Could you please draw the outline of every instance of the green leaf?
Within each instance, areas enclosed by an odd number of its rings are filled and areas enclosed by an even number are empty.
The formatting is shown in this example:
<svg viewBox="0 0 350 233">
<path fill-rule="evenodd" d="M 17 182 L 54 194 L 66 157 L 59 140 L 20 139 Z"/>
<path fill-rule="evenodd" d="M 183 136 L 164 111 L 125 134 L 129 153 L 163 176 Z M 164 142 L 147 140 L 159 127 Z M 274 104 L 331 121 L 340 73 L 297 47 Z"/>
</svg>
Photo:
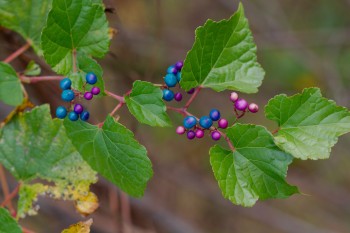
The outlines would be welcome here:
<svg viewBox="0 0 350 233">
<path fill-rule="evenodd" d="M 94 4 L 89 0 L 53 0 L 52 8 L 48 16 L 46 27 L 43 30 L 41 40 L 45 59 L 50 66 L 59 74 L 67 75 L 73 72 L 74 63 L 77 62 L 76 56 L 80 57 L 83 56 L 102 57 L 109 51 L 109 44 L 108 23 L 105 15 L 103 6 L 100 4 Z"/>
<path fill-rule="evenodd" d="M 204 25 L 196 30 L 196 36 L 194 45 L 187 55 L 182 72 L 181 87 L 187 91 L 192 88 L 199 86 L 211 88 L 217 91 L 222 91 L 227 89 L 231 90 L 235 90 L 247 93 L 254 93 L 258 91 L 258 88 L 261 84 L 265 73 L 257 61 L 256 46 L 253 40 L 252 33 L 249 28 L 248 21 L 245 16 L 243 7 L 240 3 L 238 11 L 229 19 L 216 22 L 209 20 Z"/>
<path fill-rule="evenodd" d="M 22 35 L 25 39 L 29 41 L 39 55 L 43 54 L 42 53 L 40 43 L 40 36 L 43 28 L 46 22 L 47 17 L 51 4 L 52 0 L 0 0 L 0 25 L 17 32 Z"/>
<path fill-rule="evenodd" d="M 74 145 L 83 157 L 90 165 L 94 169 L 107 179 L 132 196 L 139 197 L 143 195 L 147 183 L 153 174 L 151 162 L 147 156 L 147 152 L 145 148 L 136 141 L 132 132 L 119 123 L 113 118 L 108 116 L 102 128 L 92 125 L 82 121 L 72 122 L 66 119 L 64 122 L 69 137 Z"/>
<path fill-rule="evenodd" d="M 129 110 L 135 117 L 139 122 L 153 126 L 161 126 L 159 127 L 171 126 L 171 122 L 166 112 L 166 106 L 163 101 L 162 98 L 163 95 L 161 90 L 159 87 L 155 87 L 152 83 L 141 81 L 135 81 L 133 85 L 132 91 L 129 96 L 125 96 L 125 100 Z"/>
<path fill-rule="evenodd" d="M 90 184 L 97 181 L 96 174 L 82 158 L 71 143 L 66 134 L 65 129 L 61 120 L 51 118 L 49 106 L 45 105 L 33 109 L 31 112 L 25 113 L 15 117 L 7 124 L 2 129 L 0 136 L 0 163 L 6 167 L 16 179 L 20 180 L 27 185 L 31 181 L 38 178 L 54 183 L 54 186 L 48 186 L 46 194 L 58 199 L 75 200 L 84 195 L 89 191 Z M 28 188 L 27 196 L 23 194 L 20 198 L 30 199 L 33 195 Z M 25 213 L 19 213 L 19 217 L 24 217 Z M 23 209 L 30 212 L 28 208 Z M 23 184 L 23 188 L 28 187 Z"/>
<path fill-rule="evenodd" d="M 22 229 L 21 228 L 17 222 L 10 214 L 5 208 L 0 208 L 0 233 L 22 233 Z"/>
<path fill-rule="evenodd" d="M 40 75 L 41 71 L 41 67 L 36 63 L 34 62 L 36 61 L 31 60 L 28 64 L 24 72 L 25 75 L 28 76 L 35 76 Z"/>
<path fill-rule="evenodd" d="M 262 126 L 236 124 L 236 125 L 227 129 L 227 135 L 234 145 L 236 149 L 232 151 L 224 149 L 218 145 L 211 148 L 210 153 L 210 161 L 215 177 L 224 196 L 235 204 L 250 207 L 254 205 L 258 199 L 263 200 L 273 198 L 285 198 L 299 192 L 297 188 L 288 184 L 285 179 L 287 174 L 288 165 L 292 162 L 292 157 L 279 149 L 274 143 L 272 135 Z"/>
<path fill-rule="evenodd" d="M 323 98 L 319 88 L 307 88 L 300 94 L 289 97 L 285 95 L 279 95 L 270 100 L 268 104 L 265 108 L 265 113 L 267 118 L 277 122 L 279 126 L 278 134 L 275 137 L 276 144 L 282 149 L 296 157 L 304 160 L 309 159 L 317 160 L 329 158 L 332 147 L 336 144 L 338 137 L 346 133 L 350 132 L 350 112 L 345 107 L 337 106 L 334 101 Z"/>
<path fill-rule="evenodd" d="M 15 70 L 8 64 L 1 62 L 0 63 L 0 100 L 9 105 L 14 106 L 20 105 L 23 101 L 23 97 L 20 80 L 19 79 L 17 75 Z"/>
</svg>

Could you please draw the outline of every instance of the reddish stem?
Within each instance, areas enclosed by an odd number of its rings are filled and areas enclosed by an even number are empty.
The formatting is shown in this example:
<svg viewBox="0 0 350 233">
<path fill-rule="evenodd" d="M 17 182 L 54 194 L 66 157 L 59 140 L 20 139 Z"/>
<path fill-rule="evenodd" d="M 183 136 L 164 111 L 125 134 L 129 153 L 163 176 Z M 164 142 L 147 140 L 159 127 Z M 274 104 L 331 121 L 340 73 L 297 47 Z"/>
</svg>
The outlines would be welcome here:
<svg viewBox="0 0 350 233">
<path fill-rule="evenodd" d="M 63 76 L 44 76 L 32 77 L 24 76 L 20 76 L 20 78 L 21 82 L 26 83 L 35 83 L 43 81 L 55 81 L 59 80 L 58 81 L 63 79 L 65 77 Z"/>
<path fill-rule="evenodd" d="M 13 212 L 14 214 L 15 210 L 11 202 L 11 200 L 9 188 L 6 177 L 5 172 L 2 165 L 0 163 L 0 177 L 1 185 L 4 195 L 5 198 L 3 203 L 1 205 L 2 208 L 3 206 L 4 201 L 6 205 L 9 209 L 12 214 Z M 9 200 L 9 201 L 6 200 L 10 199 Z"/>
<path fill-rule="evenodd" d="M 110 114 L 112 116 L 121 108 L 122 108 L 125 103 L 126 102 L 119 102 L 119 104 L 114 108 Z"/>
<path fill-rule="evenodd" d="M 2 61 L 5 63 L 9 63 L 11 62 L 23 53 L 30 48 L 31 45 L 28 41 L 26 44 L 17 50 L 13 53 L 8 56 L 5 60 Z"/>
<path fill-rule="evenodd" d="M 17 185 L 15 189 L 7 196 L 1 204 L 0 206 L 3 207 L 7 206 L 10 202 L 11 204 L 11 201 L 18 193 L 20 185 Z"/>
<path fill-rule="evenodd" d="M 125 103 L 125 100 L 123 96 L 120 96 L 109 91 L 105 90 L 105 93 L 109 96 L 117 100 L 122 103 Z"/>
<path fill-rule="evenodd" d="M 184 107 L 185 110 L 186 108 L 186 111 L 197 96 L 202 88 L 203 87 L 199 86 L 195 89 L 195 91 L 192 95 L 191 97 L 187 102 Z"/>
<path fill-rule="evenodd" d="M 25 233 L 35 233 L 35 232 L 24 227 L 22 227 L 22 232 Z"/>
</svg>

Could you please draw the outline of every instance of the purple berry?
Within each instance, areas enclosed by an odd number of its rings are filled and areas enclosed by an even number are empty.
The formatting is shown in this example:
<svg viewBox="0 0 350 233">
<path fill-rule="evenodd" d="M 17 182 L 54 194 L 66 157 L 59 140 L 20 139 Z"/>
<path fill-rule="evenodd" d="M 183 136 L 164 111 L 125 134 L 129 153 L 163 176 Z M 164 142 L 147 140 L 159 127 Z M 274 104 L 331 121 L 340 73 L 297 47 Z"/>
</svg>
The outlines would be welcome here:
<svg viewBox="0 0 350 233">
<path fill-rule="evenodd" d="M 178 126 L 176 130 L 176 133 L 180 135 L 184 134 L 186 130 L 185 129 L 183 126 Z"/>
<path fill-rule="evenodd" d="M 219 128 L 226 129 L 228 126 L 228 121 L 224 118 L 220 119 L 218 122 L 218 126 Z"/>
<path fill-rule="evenodd" d="M 75 104 L 74 108 L 74 112 L 78 114 L 82 113 L 84 109 L 82 105 L 80 104 Z"/>
<path fill-rule="evenodd" d="M 193 94 L 195 92 L 195 88 L 190 89 L 187 93 L 189 94 Z"/>
<path fill-rule="evenodd" d="M 220 140 L 221 136 L 220 132 L 216 131 L 212 132 L 211 135 L 212 139 L 216 141 Z"/>
<path fill-rule="evenodd" d="M 84 97 L 86 100 L 91 100 L 93 98 L 93 94 L 90 92 L 85 92 Z"/>
<path fill-rule="evenodd" d="M 181 93 L 180 94 L 179 92 L 175 94 L 174 99 L 179 102 L 181 101 L 183 97 Z"/>
<path fill-rule="evenodd" d="M 91 93 L 94 95 L 98 95 L 100 92 L 100 88 L 95 86 L 91 89 Z"/>
<path fill-rule="evenodd" d="M 246 110 L 248 106 L 248 102 L 244 99 L 238 99 L 235 103 L 235 105 L 234 105 L 237 110 L 244 111 Z"/>
<path fill-rule="evenodd" d="M 175 65 L 175 69 L 176 67 L 177 71 L 181 71 L 181 70 L 183 66 L 183 61 L 178 61 Z"/>
<path fill-rule="evenodd" d="M 196 133 L 194 131 L 190 130 L 187 132 L 187 138 L 191 140 L 195 138 L 196 137 Z"/>
<path fill-rule="evenodd" d="M 230 100 L 233 102 L 236 102 L 237 101 L 239 97 L 237 93 L 236 92 L 232 92 L 230 96 Z"/>
<path fill-rule="evenodd" d="M 176 75 L 178 71 L 175 67 L 176 66 L 172 65 L 168 67 L 167 72 L 169 74 L 175 74 Z"/>
<path fill-rule="evenodd" d="M 257 113 L 259 110 L 259 106 L 257 104 L 253 103 L 251 103 L 250 105 L 249 103 L 248 110 L 253 113 Z"/>
<path fill-rule="evenodd" d="M 197 138 L 203 138 L 204 136 L 204 130 L 200 129 L 197 129 L 195 132 L 196 139 Z"/>
</svg>

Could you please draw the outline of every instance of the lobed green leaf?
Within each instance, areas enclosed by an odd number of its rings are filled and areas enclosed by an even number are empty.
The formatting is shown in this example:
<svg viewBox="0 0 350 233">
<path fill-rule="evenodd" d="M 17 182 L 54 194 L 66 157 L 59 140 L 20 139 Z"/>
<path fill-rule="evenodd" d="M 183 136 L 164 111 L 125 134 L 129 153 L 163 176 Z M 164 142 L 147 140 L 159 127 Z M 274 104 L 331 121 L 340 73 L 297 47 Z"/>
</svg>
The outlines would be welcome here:
<svg viewBox="0 0 350 233">
<path fill-rule="evenodd" d="M 20 105 L 23 101 L 23 95 L 21 87 L 21 83 L 18 76 L 17 75 L 16 71 L 12 68 L 12 66 L 6 63 L 0 62 L 0 100 L 4 102 L 4 103 L 12 106 L 16 106 Z"/>
<path fill-rule="evenodd" d="M 322 97 L 320 89 L 316 88 L 307 88 L 300 94 L 289 97 L 285 95 L 279 95 L 270 100 L 268 104 L 265 108 L 265 113 L 267 118 L 277 122 L 279 126 L 278 134 L 275 137 L 276 144 L 282 149 L 296 157 L 304 160 L 309 159 L 324 159 L 329 158 L 331 149 L 337 143 L 338 137 L 346 133 L 350 132 L 350 114 L 349 110 L 341 106 L 337 106 L 335 102 Z"/>
</svg>

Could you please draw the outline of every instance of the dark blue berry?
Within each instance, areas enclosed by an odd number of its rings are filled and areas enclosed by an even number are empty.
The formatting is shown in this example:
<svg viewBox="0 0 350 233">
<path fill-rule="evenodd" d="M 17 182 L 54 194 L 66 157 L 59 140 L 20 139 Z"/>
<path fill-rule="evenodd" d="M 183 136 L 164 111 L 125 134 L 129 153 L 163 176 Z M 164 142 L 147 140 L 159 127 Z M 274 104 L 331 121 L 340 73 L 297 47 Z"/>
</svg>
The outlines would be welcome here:
<svg viewBox="0 0 350 233">
<path fill-rule="evenodd" d="M 69 102 L 73 100 L 75 96 L 73 91 L 71 90 L 64 90 L 61 95 L 62 100 L 67 101 L 65 102 Z"/>
<path fill-rule="evenodd" d="M 170 66 L 169 66 L 167 70 L 167 73 L 170 74 L 177 74 L 178 70 L 176 69 L 174 65 Z"/>
<path fill-rule="evenodd" d="M 219 120 L 221 116 L 220 111 L 216 109 L 212 109 L 210 112 L 209 116 L 213 121 L 217 121 Z"/>
<path fill-rule="evenodd" d="M 195 117 L 191 116 L 186 116 L 188 117 L 184 118 L 183 122 L 183 126 L 188 129 L 193 128 L 197 123 L 197 119 Z"/>
<path fill-rule="evenodd" d="M 69 78 L 65 78 L 61 80 L 60 83 L 60 88 L 63 90 L 67 90 L 71 88 L 71 84 L 72 84 L 71 80 Z"/>
<path fill-rule="evenodd" d="M 56 113 L 56 117 L 60 119 L 64 119 L 67 115 L 67 111 L 65 107 L 61 106 L 59 106 L 58 108 L 57 106 Z"/>
<path fill-rule="evenodd" d="M 168 89 L 164 89 L 163 92 L 163 99 L 167 101 L 170 101 L 174 99 L 174 92 Z"/>
<path fill-rule="evenodd" d="M 92 85 L 96 83 L 97 81 L 97 76 L 92 72 L 90 72 L 86 74 L 86 81 L 87 83 Z"/>
<path fill-rule="evenodd" d="M 178 72 L 176 75 L 177 81 L 180 82 L 181 78 L 181 72 Z"/>
<path fill-rule="evenodd" d="M 209 129 L 213 124 L 212 119 L 211 121 L 210 117 L 206 116 L 204 116 L 200 118 L 199 122 L 200 126 L 206 129 Z"/>
<path fill-rule="evenodd" d="M 90 115 L 88 111 L 83 111 L 80 115 L 80 119 L 84 121 L 87 121 L 88 120 Z"/>
<path fill-rule="evenodd" d="M 167 74 L 164 78 L 165 84 L 169 87 L 175 87 L 178 81 L 177 80 L 176 76 L 173 74 Z"/>
<path fill-rule="evenodd" d="M 76 112 L 72 111 L 70 113 L 69 111 L 68 118 L 72 121 L 77 121 L 79 118 L 79 116 Z"/>
</svg>

